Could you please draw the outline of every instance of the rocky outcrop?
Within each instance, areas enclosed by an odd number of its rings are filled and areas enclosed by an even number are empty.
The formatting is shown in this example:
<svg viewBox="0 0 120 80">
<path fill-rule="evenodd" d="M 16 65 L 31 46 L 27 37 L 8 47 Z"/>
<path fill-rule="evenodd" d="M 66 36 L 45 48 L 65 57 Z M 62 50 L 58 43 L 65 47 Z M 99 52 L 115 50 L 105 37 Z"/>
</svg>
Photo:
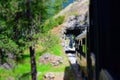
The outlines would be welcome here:
<svg viewBox="0 0 120 80">
<path fill-rule="evenodd" d="M 53 65 L 54 66 L 56 66 L 62 63 L 63 63 L 63 58 L 59 56 L 54 55 L 49 53 L 45 53 L 47 54 L 43 54 L 41 57 L 40 55 L 39 62 L 43 64 L 48 64 L 49 63 Z"/>
<path fill-rule="evenodd" d="M 73 15 L 68 18 L 68 20 L 65 22 L 64 27 L 68 29 L 69 28 L 70 29 L 78 28 L 82 26 L 87 25 L 88 24 L 88 20 L 87 19 L 88 19 L 88 15 L 87 14 L 86 15 L 78 15 L 78 16 Z M 87 19 L 86 19 L 87 18 Z"/>
<path fill-rule="evenodd" d="M 63 26 L 64 26 L 61 31 L 62 35 L 67 34 L 71 34 L 75 35 L 73 34 L 77 35 L 81 33 L 83 32 L 81 31 L 83 31 L 88 27 L 89 23 L 89 16 L 87 11 L 86 14 L 80 15 L 76 15 L 78 16 L 74 15 L 70 16 L 69 17 L 66 21 Z"/>
<path fill-rule="evenodd" d="M 71 30 L 77 29 L 76 34 L 77 32 L 76 36 L 77 35 L 81 33 L 79 29 L 81 28 L 83 32 L 85 28 L 84 27 L 89 24 L 89 20 L 88 16 L 89 16 L 88 12 L 89 8 L 89 0 L 75 0 L 74 2 L 70 4 L 65 8 L 59 12 L 59 13 L 54 16 L 56 18 L 60 16 L 64 16 L 65 18 L 64 23 L 63 23 L 61 28 L 58 29 L 62 29 L 60 31 L 60 37 L 63 38 L 64 38 L 64 34 L 68 32 L 66 32 L 68 29 Z M 75 32 L 74 30 L 73 32 Z"/>
</svg>

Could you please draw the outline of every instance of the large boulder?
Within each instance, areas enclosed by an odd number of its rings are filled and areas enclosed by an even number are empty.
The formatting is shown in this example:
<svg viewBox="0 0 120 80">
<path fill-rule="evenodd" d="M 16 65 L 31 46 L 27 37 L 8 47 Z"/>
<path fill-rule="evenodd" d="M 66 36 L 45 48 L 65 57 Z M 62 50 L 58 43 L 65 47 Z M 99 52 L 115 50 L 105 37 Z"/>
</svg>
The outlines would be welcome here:
<svg viewBox="0 0 120 80">
<path fill-rule="evenodd" d="M 45 64 L 51 63 L 53 66 L 56 66 L 62 63 L 63 63 L 63 58 L 59 56 L 54 55 L 49 53 L 45 53 L 47 54 L 42 54 L 44 55 L 40 56 L 39 61 L 40 63 Z"/>
</svg>

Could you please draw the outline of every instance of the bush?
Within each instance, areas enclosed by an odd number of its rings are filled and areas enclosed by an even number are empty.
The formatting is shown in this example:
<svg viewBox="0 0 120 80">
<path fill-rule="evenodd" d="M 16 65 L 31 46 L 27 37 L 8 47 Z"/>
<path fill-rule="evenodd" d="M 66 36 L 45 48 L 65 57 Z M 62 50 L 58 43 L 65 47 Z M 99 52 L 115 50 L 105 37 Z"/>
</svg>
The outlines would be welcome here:
<svg viewBox="0 0 120 80">
<path fill-rule="evenodd" d="M 56 20 L 59 25 L 63 23 L 64 22 L 64 18 L 66 17 L 63 16 L 59 16 L 59 17 L 55 19 L 55 22 Z"/>
<path fill-rule="evenodd" d="M 42 46 L 42 47 L 44 51 L 45 52 L 43 53 L 48 52 L 52 53 L 56 55 L 60 55 L 62 52 L 62 48 L 60 44 L 59 45 L 60 42 L 59 37 L 51 33 L 43 33 L 45 34 L 41 34 L 39 41 L 39 45 Z M 41 53 L 40 52 L 40 54 L 41 54 Z"/>
<path fill-rule="evenodd" d="M 51 18 L 48 20 L 41 26 L 43 26 L 42 30 L 43 29 L 42 31 L 45 32 L 47 32 L 57 26 L 63 23 L 64 19 L 64 16 L 60 16 L 56 18 Z"/>
</svg>

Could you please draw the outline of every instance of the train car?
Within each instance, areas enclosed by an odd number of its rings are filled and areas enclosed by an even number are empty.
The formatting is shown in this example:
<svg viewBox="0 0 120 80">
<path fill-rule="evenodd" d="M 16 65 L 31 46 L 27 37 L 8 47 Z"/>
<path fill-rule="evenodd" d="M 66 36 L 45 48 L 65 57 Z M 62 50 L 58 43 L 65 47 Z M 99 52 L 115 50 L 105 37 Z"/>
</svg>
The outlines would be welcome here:
<svg viewBox="0 0 120 80">
<path fill-rule="evenodd" d="M 87 37 L 86 33 L 87 35 L 86 30 L 85 30 L 83 31 L 82 32 L 82 33 L 78 35 L 75 39 L 75 43 L 76 53 L 76 58 L 77 58 L 76 62 L 79 66 L 79 68 L 77 68 L 83 72 L 82 75 L 85 75 L 82 77 L 87 77 L 87 73 L 86 75 L 87 71 L 87 61 L 86 63 L 87 59 L 86 60 L 87 55 L 85 54 L 87 54 L 86 50 L 87 52 L 86 48 L 87 46 L 86 42 L 87 43 L 86 39 L 87 41 L 86 37 Z"/>
<path fill-rule="evenodd" d="M 89 54 L 94 53 L 96 59 L 95 74 L 95 80 L 120 80 L 120 65 L 119 61 L 120 55 L 120 51 L 119 47 L 120 43 L 119 33 L 120 35 L 119 26 L 120 13 L 119 10 L 119 3 L 115 0 L 116 1 L 110 0 L 90 0 L 90 28 L 88 30 L 88 48 L 88 52 Z M 89 79 L 87 80 L 92 80 L 91 76 L 92 72 L 89 72 Z M 89 64 L 90 66 L 90 63 Z"/>
<path fill-rule="evenodd" d="M 76 52 L 77 64 L 79 65 L 80 69 L 83 73 L 82 73 L 88 80 L 88 67 L 89 69 L 88 65 L 90 66 L 91 65 L 91 67 L 90 67 L 92 71 L 93 72 L 95 71 L 95 58 L 94 54 L 90 53 L 92 54 L 89 56 L 91 60 L 91 64 L 89 64 L 88 63 L 88 57 L 87 59 L 88 55 L 87 47 L 88 43 L 87 45 L 88 42 L 87 39 L 88 41 L 87 36 L 88 38 L 87 33 L 88 35 L 87 30 L 86 28 L 83 32 L 82 30 L 82 33 L 77 36 L 75 40 L 76 44 L 75 49 L 76 47 Z M 94 73 L 92 73 L 92 74 L 96 74 Z"/>
<path fill-rule="evenodd" d="M 80 54 L 85 57 L 86 57 L 86 52 L 87 54 L 86 50 L 87 44 L 85 43 L 87 43 L 86 39 L 87 41 L 86 37 L 87 37 L 86 33 L 87 35 L 86 31 L 87 30 L 83 31 L 80 35 L 77 36 L 75 40 L 76 40 L 76 45 L 75 46 L 77 54 L 80 55 Z"/>
</svg>

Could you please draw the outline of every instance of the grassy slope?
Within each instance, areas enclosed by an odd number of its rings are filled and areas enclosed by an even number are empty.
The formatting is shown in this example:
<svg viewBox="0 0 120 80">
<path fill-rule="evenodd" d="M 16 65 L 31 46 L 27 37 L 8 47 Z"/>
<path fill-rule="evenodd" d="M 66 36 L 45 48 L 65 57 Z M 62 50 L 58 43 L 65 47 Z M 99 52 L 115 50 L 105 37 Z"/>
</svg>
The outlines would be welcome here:
<svg viewBox="0 0 120 80">
<path fill-rule="evenodd" d="M 51 64 L 43 65 L 44 64 L 39 64 L 38 60 L 39 62 L 39 54 L 42 53 L 42 49 L 40 53 L 39 49 L 37 52 L 36 50 L 36 55 L 37 69 L 38 73 L 42 73 L 39 75 L 39 79 L 41 79 L 43 74 L 47 72 L 64 72 L 64 71 L 67 65 L 68 67 L 69 65 L 68 61 L 67 63 L 67 58 L 66 59 L 64 52 L 63 54 L 62 49 L 60 45 L 57 45 L 53 47 L 51 51 L 52 53 L 56 53 L 56 55 L 62 56 L 64 58 L 64 62 L 66 62 L 65 64 L 60 64 L 59 66 L 55 67 L 51 66 Z M 0 80 L 7 80 L 9 78 L 13 78 L 15 80 L 19 79 L 17 78 L 19 77 L 26 73 L 30 72 L 31 68 L 30 70 L 30 61 L 29 54 L 28 50 L 24 52 L 27 52 L 23 55 L 25 56 L 24 60 L 20 63 L 18 63 L 18 64 L 15 68 L 15 69 L 10 70 L 0 69 Z M 21 78 L 24 79 L 26 80 L 26 77 L 25 78 Z M 31 80 L 29 79 L 27 79 L 27 80 Z"/>
<path fill-rule="evenodd" d="M 69 65 L 69 64 L 67 60 L 67 58 L 62 49 L 62 47 L 58 42 L 58 44 L 49 49 L 50 53 L 54 54 L 58 56 L 62 56 L 64 60 L 64 63 L 59 65 L 60 66 L 54 67 L 50 65 L 52 64 L 42 65 L 44 64 L 39 64 L 39 58 L 41 54 L 46 53 L 40 45 L 37 45 L 36 52 L 36 56 L 37 70 L 40 75 L 39 74 L 39 79 L 41 80 L 41 79 L 44 73 L 45 74 L 47 72 L 64 72 L 64 71 L 67 65 L 68 67 Z M 9 80 L 9 78 L 14 79 L 12 80 L 17 80 L 18 78 L 19 77 L 26 73 L 30 72 L 31 68 L 30 70 L 30 61 L 29 50 L 25 50 L 23 60 L 17 64 L 17 65 L 14 69 L 10 70 L 1 69 L 0 67 L 0 80 Z M 28 75 L 27 80 L 30 80 L 30 76 L 29 77 Z M 26 80 L 26 78 L 27 77 L 22 78 L 22 80 L 24 80 L 24 79 Z"/>
</svg>

